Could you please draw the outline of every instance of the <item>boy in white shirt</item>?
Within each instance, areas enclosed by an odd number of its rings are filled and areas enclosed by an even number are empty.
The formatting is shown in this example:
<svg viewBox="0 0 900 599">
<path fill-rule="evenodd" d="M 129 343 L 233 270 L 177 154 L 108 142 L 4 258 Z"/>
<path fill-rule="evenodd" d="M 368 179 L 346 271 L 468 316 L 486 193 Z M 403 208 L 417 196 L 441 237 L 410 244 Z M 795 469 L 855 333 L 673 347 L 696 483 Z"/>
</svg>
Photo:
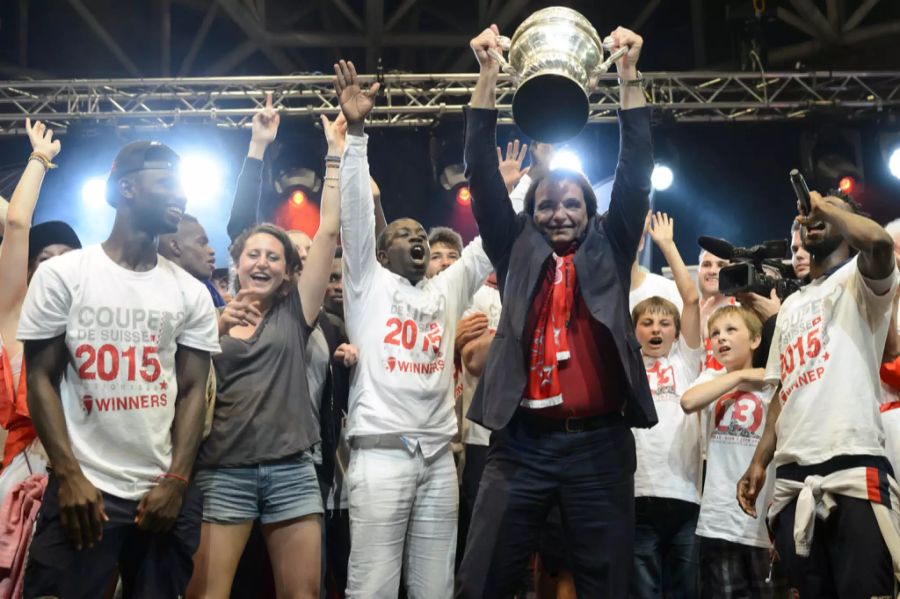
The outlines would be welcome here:
<svg viewBox="0 0 900 599">
<path fill-rule="evenodd" d="M 341 69 L 360 114 L 348 115 L 348 136 L 341 169 L 342 231 L 344 269 L 343 288 L 348 341 L 360 348 L 359 361 L 352 375 L 347 430 L 352 452 L 347 477 L 350 495 L 351 547 L 346 597 L 370 599 L 396 597 L 403 568 L 409 597 L 448 598 L 452 595 L 458 512 L 458 483 L 450 443 L 457 431 L 453 397 L 453 348 L 457 322 L 493 268 L 477 238 L 464 249 L 458 261 L 430 279 L 424 278 L 430 255 L 425 229 L 411 218 L 392 221 L 377 239 L 363 122 L 374 103 L 373 91 L 360 92 L 352 63 L 341 63 Z"/>
<path fill-rule="evenodd" d="M 881 392 L 878 373 L 889 325 L 891 305 L 898 281 L 891 237 L 878 224 L 859 214 L 854 201 L 836 192 L 826 198 L 813 191 L 809 216 L 800 215 L 802 241 L 811 256 L 810 284 L 788 297 L 779 312 L 766 370 L 765 380 L 780 384 L 777 401 L 771 401 L 765 429 L 748 470 L 737 484 L 738 499 L 745 512 L 756 517 L 755 502 L 766 481 L 766 468 L 774 459 L 776 480 L 769 520 L 778 553 L 785 565 L 792 589 L 801 597 L 862 597 L 893 596 L 900 555 L 892 556 L 889 547 L 900 545 L 897 530 L 899 496 L 890 463 L 885 456 L 883 428 L 878 407 Z M 851 247 L 860 252 L 851 259 Z"/>
<path fill-rule="evenodd" d="M 684 306 L 680 315 L 672 302 L 656 296 L 638 303 L 632 312 L 659 421 L 652 429 L 633 429 L 638 463 L 634 478 L 636 533 L 632 594 L 639 598 L 676 594 L 672 596 L 695 597 L 697 588 L 697 553 L 694 533 L 699 510 L 700 448 L 699 417 L 685 415 L 679 404 L 680 396 L 698 376 L 703 362 L 704 351 L 701 345 L 699 321 L 699 294 L 673 241 L 673 220 L 658 212 L 652 219 L 651 238 L 660 248 L 673 272 Z"/>
<path fill-rule="evenodd" d="M 703 411 L 709 424 L 703 435 L 708 436 L 706 477 L 696 534 L 700 538 L 701 590 L 703 598 L 724 599 L 735 597 L 772 597 L 772 585 L 769 579 L 771 545 L 764 520 L 752 518 L 742 512 L 734 500 L 734 485 L 752 458 L 755 448 L 764 429 L 765 414 L 775 387 L 765 384 L 763 368 L 752 368 L 753 353 L 761 341 L 762 323 L 752 310 L 737 306 L 727 306 L 719 309 L 710 317 L 708 327 L 715 358 L 725 367 L 724 371 L 706 370 L 682 397 L 681 405 L 686 415 Z M 757 499 L 757 505 L 766 506 L 771 495 L 771 480 Z"/>
</svg>

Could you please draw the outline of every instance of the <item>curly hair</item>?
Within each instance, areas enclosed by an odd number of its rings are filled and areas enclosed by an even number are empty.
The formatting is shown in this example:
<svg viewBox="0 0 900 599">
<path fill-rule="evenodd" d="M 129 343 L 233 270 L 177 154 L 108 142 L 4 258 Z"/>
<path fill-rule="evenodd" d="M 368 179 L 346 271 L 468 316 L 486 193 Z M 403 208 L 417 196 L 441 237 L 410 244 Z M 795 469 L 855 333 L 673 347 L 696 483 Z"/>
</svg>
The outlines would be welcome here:
<svg viewBox="0 0 900 599">
<path fill-rule="evenodd" d="M 241 255 L 248 239 L 257 234 L 267 234 L 277 239 L 283 247 L 285 258 L 285 279 L 280 288 L 275 292 L 279 300 L 286 297 L 291 287 L 296 285 L 301 271 L 301 261 L 299 255 L 285 230 L 271 223 L 262 223 L 249 228 L 244 231 L 237 237 L 229 248 L 229 252 L 234 264 L 239 264 Z M 235 276 L 234 287 L 235 293 L 240 292 L 240 280 Z"/>
</svg>

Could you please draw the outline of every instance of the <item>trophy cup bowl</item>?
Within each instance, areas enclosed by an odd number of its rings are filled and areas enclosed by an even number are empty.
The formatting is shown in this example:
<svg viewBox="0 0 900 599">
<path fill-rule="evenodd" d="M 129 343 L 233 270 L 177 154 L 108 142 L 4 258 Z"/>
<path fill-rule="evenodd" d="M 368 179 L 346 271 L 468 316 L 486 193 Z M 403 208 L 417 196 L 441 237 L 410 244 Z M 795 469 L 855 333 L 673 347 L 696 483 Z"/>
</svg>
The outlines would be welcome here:
<svg viewBox="0 0 900 599">
<path fill-rule="evenodd" d="M 516 89 L 513 100 L 513 118 L 521 130 L 530 137 L 542 142 L 553 143 L 564 141 L 577 135 L 587 122 L 589 114 L 589 95 L 599 75 L 606 72 L 616 59 L 627 51 L 624 47 L 604 61 L 604 50 L 609 48 L 609 39 L 605 45 L 590 22 L 578 12 L 564 7 L 549 7 L 533 13 L 516 30 L 512 38 L 500 38 L 501 46 L 509 51 L 508 61 L 492 49 L 489 53 L 513 79 Z"/>
</svg>

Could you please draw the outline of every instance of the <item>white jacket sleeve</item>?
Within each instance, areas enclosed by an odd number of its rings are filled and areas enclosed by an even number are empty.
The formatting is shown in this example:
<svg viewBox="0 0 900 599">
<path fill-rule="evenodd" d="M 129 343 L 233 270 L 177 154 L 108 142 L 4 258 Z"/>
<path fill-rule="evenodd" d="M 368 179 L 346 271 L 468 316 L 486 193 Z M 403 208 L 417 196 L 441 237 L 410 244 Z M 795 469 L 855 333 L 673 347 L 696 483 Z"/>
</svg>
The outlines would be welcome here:
<svg viewBox="0 0 900 599">
<path fill-rule="evenodd" d="M 372 280 L 377 269 L 374 206 L 370 185 L 369 167 L 367 157 L 367 135 L 360 136 L 348 135 L 340 173 L 341 205 L 341 241 L 343 249 L 343 284 L 345 292 L 358 298 L 364 296 L 371 285 Z"/>
<path fill-rule="evenodd" d="M 509 197 L 513 208 L 516 213 L 521 213 L 524 209 L 524 200 L 528 190 L 532 182 L 531 178 L 528 174 L 524 174 L 512 192 Z"/>
</svg>

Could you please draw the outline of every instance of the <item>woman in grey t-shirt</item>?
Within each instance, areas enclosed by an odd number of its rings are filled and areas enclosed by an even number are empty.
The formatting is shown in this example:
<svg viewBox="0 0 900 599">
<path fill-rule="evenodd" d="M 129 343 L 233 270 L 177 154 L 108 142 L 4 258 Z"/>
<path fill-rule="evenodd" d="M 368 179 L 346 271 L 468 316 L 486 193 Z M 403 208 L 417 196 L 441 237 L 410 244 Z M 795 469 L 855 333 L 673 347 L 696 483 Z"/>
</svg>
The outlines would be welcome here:
<svg viewBox="0 0 900 599">
<path fill-rule="evenodd" d="M 267 106 L 254 117 L 250 149 L 238 185 L 228 232 L 244 230 L 232 244 L 231 255 L 237 271 L 237 294 L 220 316 L 220 343 L 223 351 L 213 359 L 218 383 L 212 430 L 198 453 L 196 480 L 205 493 L 202 533 L 188 596 L 228 597 L 241 554 L 256 520 L 260 521 L 272 564 L 276 587 L 287 596 L 318 596 L 320 581 L 322 499 L 309 449 L 320 440 L 307 385 L 305 358 L 307 338 L 319 315 L 340 229 L 340 196 L 337 182 L 342 143 L 339 125 L 322 118 L 329 150 L 321 202 L 321 221 L 304 265 L 285 230 L 270 224 L 257 224 L 242 218 L 255 212 L 263 152 L 277 132 L 278 118 L 268 97 Z"/>
</svg>

